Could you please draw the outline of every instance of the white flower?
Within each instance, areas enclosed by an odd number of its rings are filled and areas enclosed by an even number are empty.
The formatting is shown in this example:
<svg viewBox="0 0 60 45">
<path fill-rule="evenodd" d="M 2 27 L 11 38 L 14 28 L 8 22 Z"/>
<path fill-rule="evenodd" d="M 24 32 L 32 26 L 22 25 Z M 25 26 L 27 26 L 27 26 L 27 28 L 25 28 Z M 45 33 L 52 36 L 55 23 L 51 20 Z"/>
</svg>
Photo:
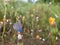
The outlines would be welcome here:
<svg viewBox="0 0 60 45">
<path fill-rule="evenodd" d="M 33 33 L 30 34 L 33 35 Z"/>
<path fill-rule="evenodd" d="M 38 21 L 38 18 L 40 17 L 36 17 L 36 21 Z"/>
<path fill-rule="evenodd" d="M 55 17 L 58 18 L 59 16 L 58 17 L 55 13 Z"/>
<path fill-rule="evenodd" d="M 45 41 L 45 39 L 41 39 L 44 41 Z"/>
<path fill-rule="evenodd" d="M 53 2 L 49 2 L 50 6 L 52 3 Z"/>
<path fill-rule="evenodd" d="M 36 17 L 37 20 L 39 17 Z"/>
<path fill-rule="evenodd" d="M 7 23 L 9 21 L 7 18 Z"/>
<path fill-rule="evenodd" d="M 6 17 L 4 14 L 4 19 Z"/>
<path fill-rule="evenodd" d="M 2 25 L 3 23 L 4 22 L 0 22 Z"/>
<path fill-rule="evenodd" d="M 13 9 L 15 7 L 12 6 L 11 8 Z"/>
<path fill-rule="evenodd" d="M 13 22 L 10 22 L 10 26 L 12 23 Z"/>
<path fill-rule="evenodd" d="M 56 37 L 56 41 L 58 38 L 59 37 Z"/>
<path fill-rule="evenodd" d="M 40 32 L 42 32 L 42 29 L 39 29 L 41 30 L 37 30 Z"/>
<path fill-rule="evenodd" d="M 22 35 L 20 34 L 18 34 L 18 40 L 22 39 Z"/>
</svg>

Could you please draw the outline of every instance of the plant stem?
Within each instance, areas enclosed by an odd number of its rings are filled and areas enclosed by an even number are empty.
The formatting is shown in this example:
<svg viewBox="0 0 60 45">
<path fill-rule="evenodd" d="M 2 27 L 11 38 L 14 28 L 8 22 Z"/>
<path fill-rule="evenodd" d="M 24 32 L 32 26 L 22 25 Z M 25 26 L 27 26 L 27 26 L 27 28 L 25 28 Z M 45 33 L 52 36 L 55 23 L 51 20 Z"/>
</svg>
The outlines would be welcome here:
<svg viewBox="0 0 60 45">
<path fill-rule="evenodd" d="M 4 45 L 4 39 L 5 27 L 6 15 L 6 6 L 4 2 L 4 10 L 5 8 L 4 12 L 5 10 L 4 15 L 3 20 L 4 18 L 3 23 L 3 30 L 2 37 L 2 41 L 3 45 Z"/>
</svg>

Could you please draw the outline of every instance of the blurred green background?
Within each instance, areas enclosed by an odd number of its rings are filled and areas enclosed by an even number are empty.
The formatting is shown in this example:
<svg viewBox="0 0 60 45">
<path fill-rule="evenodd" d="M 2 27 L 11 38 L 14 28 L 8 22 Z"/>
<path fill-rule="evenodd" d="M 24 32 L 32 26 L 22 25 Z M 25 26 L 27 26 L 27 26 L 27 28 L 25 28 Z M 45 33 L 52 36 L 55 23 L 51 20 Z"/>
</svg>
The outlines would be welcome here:
<svg viewBox="0 0 60 45">
<path fill-rule="evenodd" d="M 55 36 L 56 37 L 56 36 L 59 36 L 60 37 L 60 0 L 37 0 L 35 1 L 35 0 L 34 1 L 29 0 L 25 2 L 25 1 L 22 1 L 22 0 L 8 0 L 8 1 L 5 1 L 5 3 L 4 2 L 3 0 L 0 0 L 0 21 L 3 21 L 3 17 L 4 17 L 4 15 L 6 15 L 6 21 L 7 19 L 11 19 L 11 23 L 13 24 L 10 26 L 10 28 L 12 32 L 12 36 L 11 39 L 15 38 L 15 37 L 13 37 L 15 33 L 13 29 L 11 26 L 13 26 L 13 25 L 17 20 L 18 17 L 20 21 L 22 22 L 22 25 L 23 25 L 23 33 L 25 38 L 27 38 L 26 35 L 30 35 L 28 37 L 35 38 L 36 35 L 39 35 L 40 37 L 45 38 L 48 43 L 49 44 L 51 45 L 51 42 L 49 42 L 51 37 L 54 37 Z M 49 25 L 49 17 L 54 17 L 55 19 L 56 24 L 58 26 L 54 27 L 54 29 L 53 29 L 53 27 L 51 28 L 51 26 Z M 9 25 L 8 24 L 5 26 L 5 29 L 3 28 L 4 29 L 3 31 L 5 36 L 5 32 L 7 32 L 6 29 L 8 28 Z M 48 37 L 51 32 L 52 29 L 52 33 L 54 33 L 54 31 L 55 31 L 55 34 L 51 34 L 51 37 Z M 42 29 L 42 32 L 39 32 Z M 56 30 L 58 30 L 58 33 L 56 33 L 57 31 Z M 33 33 L 33 35 L 30 34 Z M 6 35 L 6 37 L 9 37 Z M 3 25 L 4 28 L 4 25 Z M 24 34 L 27 33 L 27 34 Z M 52 44 L 55 45 L 55 44 Z M 5 4 L 5 3 L 7 3 Z M 4 30 L 6 30 L 4 31 Z M 55 30 L 53 31 L 53 30 Z M 34 31 L 32 32 L 32 31 Z M 53 38 L 52 39 L 53 40 Z M 10 23 L 10 22 L 9 22 Z M 1 35 L 0 35 L 1 36 Z"/>
</svg>

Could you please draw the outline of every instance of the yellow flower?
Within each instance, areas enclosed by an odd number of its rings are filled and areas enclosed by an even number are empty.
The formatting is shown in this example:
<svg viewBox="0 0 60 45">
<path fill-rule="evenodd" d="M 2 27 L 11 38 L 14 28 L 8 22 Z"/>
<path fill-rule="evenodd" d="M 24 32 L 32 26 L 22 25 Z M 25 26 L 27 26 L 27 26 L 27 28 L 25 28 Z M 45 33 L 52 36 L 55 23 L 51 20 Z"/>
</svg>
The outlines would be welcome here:
<svg viewBox="0 0 60 45">
<path fill-rule="evenodd" d="M 22 19 L 23 21 L 25 18 L 25 16 L 23 16 Z"/>
<path fill-rule="evenodd" d="M 55 18 L 51 17 L 50 16 L 49 21 L 50 25 L 53 25 L 55 21 Z"/>
<path fill-rule="evenodd" d="M 39 39 L 41 37 L 38 35 L 36 35 L 36 39 Z"/>
<path fill-rule="evenodd" d="M 32 17 L 35 15 L 31 14 L 31 18 Z"/>
</svg>

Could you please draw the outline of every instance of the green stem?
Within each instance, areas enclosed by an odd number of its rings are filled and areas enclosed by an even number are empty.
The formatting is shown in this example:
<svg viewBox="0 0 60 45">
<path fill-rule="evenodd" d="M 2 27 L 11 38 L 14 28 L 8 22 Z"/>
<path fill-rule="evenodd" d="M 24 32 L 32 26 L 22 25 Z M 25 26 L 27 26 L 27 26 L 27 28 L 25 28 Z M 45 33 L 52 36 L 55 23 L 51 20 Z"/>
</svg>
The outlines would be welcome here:
<svg viewBox="0 0 60 45">
<path fill-rule="evenodd" d="M 53 45 L 56 45 L 56 36 L 53 36 Z"/>
<path fill-rule="evenodd" d="M 4 45 L 4 39 L 5 27 L 5 20 L 2 22 L 4 23 L 3 26 L 3 30 L 2 37 L 2 41 L 3 45 Z M 5 10 L 4 15 L 4 19 L 6 19 L 6 5 L 4 3 Z"/>
</svg>

